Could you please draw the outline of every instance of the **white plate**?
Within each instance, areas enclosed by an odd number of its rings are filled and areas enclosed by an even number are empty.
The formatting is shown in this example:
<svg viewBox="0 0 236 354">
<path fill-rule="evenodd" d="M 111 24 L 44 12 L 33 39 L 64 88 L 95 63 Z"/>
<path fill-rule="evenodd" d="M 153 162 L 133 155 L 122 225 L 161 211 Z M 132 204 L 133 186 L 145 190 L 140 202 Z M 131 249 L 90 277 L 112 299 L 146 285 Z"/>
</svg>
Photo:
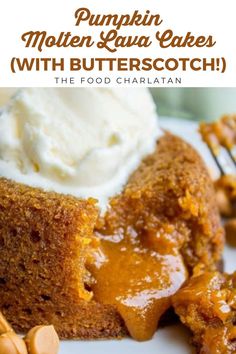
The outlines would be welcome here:
<svg viewBox="0 0 236 354">
<path fill-rule="evenodd" d="M 194 349 L 188 344 L 190 336 L 188 331 L 181 325 L 170 326 L 170 327 L 158 330 L 153 339 L 147 342 L 139 343 L 131 339 L 100 341 L 65 341 L 61 342 L 60 354 L 77 354 L 81 353 L 92 354 L 104 354 L 108 353 L 117 354 L 145 354 L 143 353 L 152 354 L 187 354 L 194 353 Z M 180 136 L 193 145 L 200 153 L 210 168 L 213 175 L 217 176 L 217 171 L 213 161 L 207 148 L 201 141 L 197 131 L 197 124 L 194 122 L 169 118 L 161 119 L 162 127 Z M 225 267 L 226 271 L 231 272 L 236 269 L 236 250 L 226 245 L 224 253 Z"/>
</svg>

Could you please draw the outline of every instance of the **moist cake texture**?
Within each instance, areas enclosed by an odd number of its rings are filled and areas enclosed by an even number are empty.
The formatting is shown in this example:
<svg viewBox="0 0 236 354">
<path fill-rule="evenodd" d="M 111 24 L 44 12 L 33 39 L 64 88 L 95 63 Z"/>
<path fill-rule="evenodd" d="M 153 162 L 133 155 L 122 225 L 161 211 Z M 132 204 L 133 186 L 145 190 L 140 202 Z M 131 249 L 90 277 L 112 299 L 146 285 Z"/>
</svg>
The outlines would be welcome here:
<svg viewBox="0 0 236 354">
<path fill-rule="evenodd" d="M 104 338 L 119 337 L 129 333 L 138 340 L 150 339 L 156 328 L 160 317 L 171 305 L 171 296 L 175 294 L 190 275 L 196 275 L 206 270 L 214 270 L 221 256 L 224 241 L 224 237 L 216 205 L 213 187 L 205 165 L 191 146 L 173 135 L 165 134 L 158 142 L 155 152 L 146 158 L 130 178 L 122 193 L 111 199 L 109 209 L 103 217 L 99 217 L 93 200 L 79 200 L 72 197 L 45 192 L 2 179 L 0 181 L 0 308 L 16 330 L 25 331 L 37 324 L 53 324 L 61 338 Z"/>
<path fill-rule="evenodd" d="M 75 336 L 89 338 L 102 336 L 106 337 L 120 335 L 123 323 L 113 308 L 97 304 L 90 300 L 92 295 L 85 287 L 86 281 L 89 281 L 89 275 L 84 266 L 88 248 L 98 213 L 94 200 L 79 200 L 73 197 L 46 192 L 15 183 L 1 178 L 0 183 L 0 307 L 16 331 L 25 332 L 37 324 L 54 324 L 62 338 L 71 338 Z"/>
</svg>

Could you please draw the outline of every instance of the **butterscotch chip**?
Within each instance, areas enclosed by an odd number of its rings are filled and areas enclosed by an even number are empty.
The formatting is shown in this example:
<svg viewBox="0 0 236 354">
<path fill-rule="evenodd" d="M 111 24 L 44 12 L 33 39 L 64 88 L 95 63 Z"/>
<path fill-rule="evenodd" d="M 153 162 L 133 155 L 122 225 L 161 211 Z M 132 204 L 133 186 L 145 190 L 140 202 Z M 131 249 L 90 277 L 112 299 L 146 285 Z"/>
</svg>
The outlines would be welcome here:
<svg viewBox="0 0 236 354">
<path fill-rule="evenodd" d="M 59 339 L 57 334 L 53 326 L 49 326 L 37 326 L 31 329 L 28 333 L 25 338 L 25 340 L 29 354 L 57 354 L 59 349 Z"/>
<path fill-rule="evenodd" d="M 13 332 L 8 332 L 0 336 L 0 354 L 27 354 L 27 350 L 26 345 L 23 339 L 18 336 L 12 331 Z"/>
<path fill-rule="evenodd" d="M 227 242 L 233 246 L 236 246 L 236 218 L 229 220 L 225 225 L 225 229 Z"/>
<path fill-rule="evenodd" d="M 0 335 L 1 335 L 7 332 L 12 331 L 14 330 L 12 328 L 5 318 L 1 312 L 0 313 Z"/>
<path fill-rule="evenodd" d="M 224 216 L 231 216 L 232 214 L 232 206 L 229 198 L 226 193 L 223 189 L 218 189 L 216 192 L 216 197 L 217 203 L 220 213 Z"/>
<path fill-rule="evenodd" d="M 1 335 L 0 338 L 0 354 L 16 354 L 18 353 L 14 345 L 10 339 L 4 335 Z"/>
</svg>

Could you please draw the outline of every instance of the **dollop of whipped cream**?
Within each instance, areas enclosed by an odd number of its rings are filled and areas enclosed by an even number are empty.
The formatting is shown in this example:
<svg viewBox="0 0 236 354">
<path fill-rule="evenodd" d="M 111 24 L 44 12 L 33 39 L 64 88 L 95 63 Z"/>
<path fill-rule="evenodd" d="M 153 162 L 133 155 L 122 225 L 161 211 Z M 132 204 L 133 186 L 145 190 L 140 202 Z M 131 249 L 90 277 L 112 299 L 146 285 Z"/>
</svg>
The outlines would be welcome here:
<svg viewBox="0 0 236 354">
<path fill-rule="evenodd" d="M 155 107 L 148 89 L 82 88 L 28 88 L 19 90 L 6 106 L 0 112 L 0 175 L 21 183 L 83 198 L 92 197 L 97 198 L 102 211 L 106 208 L 109 198 L 121 190 L 130 175 L 138 166 L 143 158 L 154 151 L 157 138 L 161 133 L 158 127 L 157 115 L 155 111 Z"/>
</svg>

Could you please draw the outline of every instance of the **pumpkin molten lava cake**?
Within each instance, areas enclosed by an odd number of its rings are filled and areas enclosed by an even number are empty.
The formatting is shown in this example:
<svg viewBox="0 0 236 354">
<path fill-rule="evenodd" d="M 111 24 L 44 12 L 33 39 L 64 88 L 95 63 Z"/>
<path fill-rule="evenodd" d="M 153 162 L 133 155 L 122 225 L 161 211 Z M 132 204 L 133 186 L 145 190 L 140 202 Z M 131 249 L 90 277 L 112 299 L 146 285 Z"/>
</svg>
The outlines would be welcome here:
<svg viewBox="0 0 236 354">
<path fill-rule="evenodd" d="M 0 310 L 16 331 L 25 332 L 37 324 L 53 324 L 61 338 L 93 339 L 98 338 L 115 338 L 129 335 L 138 340 L 146 340 L 152 337 L 157 328 L 160 318 L 171 306 L 173 297 L 192 275 L 197 276 L 206 271 L 214 273 L 221 259 L 224 237 L 216 204 L 213 186 L 206 167 L 197 152 L 183 140 L 159 128 L 155 107 L 148 91 L 144 89 L 21 89 L 3 109 L 0 119 Z"/>
</svg>

